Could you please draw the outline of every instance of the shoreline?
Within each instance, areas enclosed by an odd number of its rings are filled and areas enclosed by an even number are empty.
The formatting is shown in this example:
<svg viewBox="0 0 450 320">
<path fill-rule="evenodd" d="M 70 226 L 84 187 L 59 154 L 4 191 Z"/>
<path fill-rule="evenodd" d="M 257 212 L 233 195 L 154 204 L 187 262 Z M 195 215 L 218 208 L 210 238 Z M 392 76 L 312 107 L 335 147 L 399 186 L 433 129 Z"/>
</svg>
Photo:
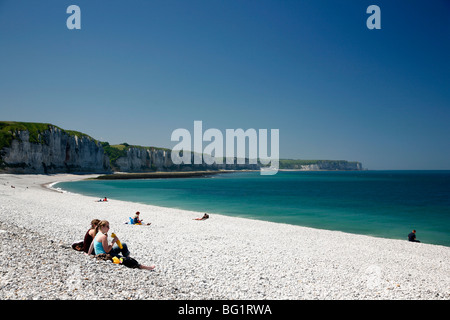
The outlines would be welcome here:
<svg viewBox="0 0 450 320">
<path fill-rule="evenodd" d="M 186 178 L 203 177 L 213 175 L 240 172 L 235 170 L 221 170 L 219 171 L 188 171 L 166 172 L 154 172 L 132 173 L 116 173 L 103 175 L 99 175 L 96 177 L 90 179 L 105 180 L 143 179 L 159 179 L 182 178 Z M 244 170 L 241 171 L 244 172 Z"/>
<path fill-rule="evenodd" d="M 405 240 L 407 236 L 399 236 L 399 233 L 382 234 L 378 231 L 383 229 L 381 228 L 368 230 L 355 230 L 355 228 L 349 231 L 342 228 L 326 225 L 308 225 L 304 222 L 292 221 L 279 221 L 273 216 L 267 217 L 247 214 L 243 211 L 230 213 L 223 209 L 209 208 L 211 211 L 209 213 L 241 218 L 246 219 L 276 223 L 297 226 L 319 230 L 324 230 L 342 232 L 357 235 L 364 235 L 383 239 L 394 240 Z M 110 175 L 111 179 L 103 179 L 104 175 L 98 174 L 98 177 L 91 177 L 81 180 L 116 180 L 113 176 L 118 175 L 122 175 L 126 177 L 117 177 L 118 180 L 137 179 L 135 180 L 143 179 L 198 178 L 206 177 L 203 170 L 193 172 L 160 172 L 144 173 L 143 176 L 135 178 L 135 175 L 141 175 L 141 173 L 120 173 Z M 121 195 L 116 194 L 116 200 L 130 201 L 144 205 L 148 204 L 160 207 L 184 210 L 195 211 L 199 208 L 186 209 L 182 204 L 178 204 L 178 208 L 172 203 L 153 204 L 158 201 L 149 201 L 144 198 L 140 199 L 129 200 Z M 437 237 L 421 239 L 423 244 L 442 246 L 450 248 L 449 241 L 442 241 L 442 238 L 436 241 Z M 208 173 L 211 175 L 215 175 L 223 173 L 232 173 L 259 172 L 259 170 L 229 170 L 222 172 L 218 172 L 214 171 Z M 61 181 L 58 181 L 47 185 L 52 191 L 59 192 L 73 192 L 57 188 L 51 187 Z M 301 171 L 305 172 L 305 170 L 282 170 L 288 172 L 297 171 Z M 322 170 L 322 172 L 336 172 L 330 171 Z M 148 175 L 153 177 L 147 178 Z M 168 173 L 168 177 L 164 176 Z M 72 191 L 76 193 L 80 191 Z M 203 214 L 199 210 L 199 214 Z M 275 214 L 279 212 L 274 211 Z M 78 193 L 81 195 L 84 193 Z"/>
<path fill-rule="evenodd" d="M 450 299 L 449 265 L 450 251 L 448 247 L 366 236 L 214 214 L 207 221 L 193 221 L 204 213 L 115 200 L 104 203 L 96 202 L 97 198 L 70 193 L 50 192 L 54 183 L 58 182 L 85 179 L 87 175 L 7 175 L 0 175 L 0 228 L 0 241 L 5 242 L 16 233 L 8 230 L 25 230 L 24 235 L 32 234 L 42 242 L 34 248 L 44 260 L 47 254 L 39 248 L 44 244 L 56 246 L 57 257 L 63 256 L 65 268 L 55 274 L 55 268 L 38 272 L 46 281 L 56 276 L 65 285 L 42 290 L 37 289 L 43 280 L 36 276 L 36 262 L 30 262 L 17 247 L 14 268 L 2 262 L 0 282 L 4 286 L 0 294 L 1 299 L 15 299 L 39 297 L 43 299 L 164 299 L 295 299 L 330 299 L 335 300 L 360 299 Z M 82 238 L 93 218 L 107 219 L 120 238 L 127 243 L 132 254 L 140 263 L 157 265 L 154 272 L 130 269 L 105 262 L 99 262 L 71 249 L 70 244 Z M 151 222 L 152 226 L 133 226 L 124 224 L 138 210 L 145 222 Z M 110 285 L 99 291 L 94 288 L 94 280 L 100 273 Z M 13 271 L 20 265 L 24 269 L 29 262 L 35 266 L 25 274 Z M 67 271 L 75 269 L 75 289 L 64 278 L 71 278 Z"/>
</svg>

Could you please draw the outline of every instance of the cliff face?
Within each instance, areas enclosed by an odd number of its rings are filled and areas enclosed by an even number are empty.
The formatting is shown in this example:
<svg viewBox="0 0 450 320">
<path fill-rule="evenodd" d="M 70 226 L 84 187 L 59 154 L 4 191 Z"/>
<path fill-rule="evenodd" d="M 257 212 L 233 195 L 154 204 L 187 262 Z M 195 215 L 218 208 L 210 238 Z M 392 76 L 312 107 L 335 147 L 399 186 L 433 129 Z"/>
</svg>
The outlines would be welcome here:
<svg viewBox="0 0 450 320">
<path fill-rule="evenodd" d="M 10 146 L 2 149 L 2 171 L 13 173 L 49 173 L 72 172 L 105 172 L 110 171 L 108 156 L 106 156 L 100 143 L 87 136 L 83 136 L 71 135 L 57 127 L 49 127 L 49 129 L 38 134 L 38 142 L 30 142 L 30 132 L 26 130 L 14 132 Z"/>
<path fill-rule="evenodd" d="M 150 147 L 148 148 L 131 146 L 126 149 L 125 154 L 112 162 L 113 171 L 128 172 L 168 171 L 191 171 L 214 170 L 241 170 L 245 169 L 250 170 L 258 170 L 259 166 L 246 163 L 247 164 L 236 164 L 236 159 L 234 164 L 218 164 L 214 163 L 210 165 L 203 162 L 203 164 L 194 164 L 194 154 L 191 155 L 191 164 L 184 164 L 178 165 L 173 163 L 171 156 L 171 150 Z"/>
<path fill-rule="evenodd" d="M 171 161 L 171 150 L 151 147 L 142 147 L 125 145 L 111 146 L 105 142 L 100 142 L 87 135 L 77 132 L 64 130 L 53 125 L 45 124 L 0 122 L 0 172 L 9 173 L 41 173 L 45 174 L 58 173 L 102 173 L 115 171 L 126 172 L 173 171 L 210 170 L 227 169 L 231 170 L 240 169 L 252 169 L 257 170 L 260 166 L 252 165 L 208 165 L 204 163 L 199 165 L 176 165 Z"/>
<path fill-rule="evenodd" d="M 237 164 L 236 158 L 234 164 L 194 164 L 194 154 L 191 155 L 191 164 L 174 165 L 171 158 L 171 150 L 152 147 L 131 146 L 126 144 L 111 146 L 106 142 L 100 142 L 85 134 L 78 132 L 65 130 L 50 124 L 10 122 L 0 122 L 0 172 L 9 173 L 87 173 L 130 172 L 171 171 L 235 170 L 259 170 L 260 166 L 256 164 L 244 164 Z M 360 162 L 320 160 L 280 160 L 280 169 L 319 170 L 363 170 Z"/>
<path fill-rule="evenodd" d="M 356 171 L 363 170 L 361 162 L 352 162 L 344 160 L 300 160 L 284 159 L 280 159 L 280 169 L 296 170 L 311 171 L 348 171 Z"/>
<path fill-rule="evenodd" d="M 128 147 L 125 155 L 120 157 L 113 162 L 113 167 L 115 171 L 128 172 L 135 172 L 158 171 L 166 171 L 179 168 L 174 166 L 171 159 L 170 151 L 166 150 L 152 148 L 134 147 Z"/>
<path fill-rule="evenodd" d="M 305 165 L 301 165 L 300 168 L 301 170 L 310 171 L 328 170 L 331 171 L 356 171 L 363 170 L 362 167 L 361 163 L 357 162 L 339 161 L 322 161 L 316 164 Z"/>
</svg>

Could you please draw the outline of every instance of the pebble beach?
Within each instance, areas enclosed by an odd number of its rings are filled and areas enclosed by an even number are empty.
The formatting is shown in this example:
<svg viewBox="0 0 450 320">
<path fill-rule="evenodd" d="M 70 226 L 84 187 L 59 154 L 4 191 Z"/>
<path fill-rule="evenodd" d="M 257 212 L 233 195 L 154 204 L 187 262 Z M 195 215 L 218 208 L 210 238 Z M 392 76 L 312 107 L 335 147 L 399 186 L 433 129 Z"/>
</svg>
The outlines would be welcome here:
<svg viewBox="0 0 450 320">
<path fill-rule="evenodd" d="M 107 202 L 97 202 L 104 194 L 95 198 L 56 190 L 51 187 L 55 182 L 85 179 L 93 175 L 23 175 L 1 174 L 0 180 L 0 300 L 56 300 L 128 300 L 149 299 L 202 300 L 213 299 L 240 300 L 448 300 L 450 296 L 450 247 L 410 242 L 403 240 L 394 240 L 227 216 L 209 213 L 210 219 L 203 221 L 192 220 L 203 216 L 204 212 L 195 212 L 111 199 Z M 72 249 L 72 243 L 82 240 L 93 219 L 108 220 L 112 230 L 128 247 L 133 258 L 145 265 L 156 265 L 154 271 L 134 269 L 89 257 Z M 125 224 L 139 210 L 140 217 L 151 226 Z"/>
</svg>

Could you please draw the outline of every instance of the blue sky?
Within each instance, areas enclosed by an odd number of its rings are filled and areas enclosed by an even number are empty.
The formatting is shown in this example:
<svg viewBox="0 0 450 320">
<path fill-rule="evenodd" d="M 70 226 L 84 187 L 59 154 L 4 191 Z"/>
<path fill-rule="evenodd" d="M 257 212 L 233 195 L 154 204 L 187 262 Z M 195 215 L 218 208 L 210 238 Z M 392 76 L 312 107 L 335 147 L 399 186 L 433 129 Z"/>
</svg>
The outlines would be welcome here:
<svg viewBox="0 0 450 320">
<path fill-rule="evenodd" d="M 147 146 L 173 147 L 176 143 L 170 141 L 172 131 L 180 127 L 193 131 L 194 120 L 203 120 L 203 129 L 280 129 L 280 158 L 313 159 L 328 159 L 360 161 L 369 169 L 450 169 L 450 60 L 450 0 L 420 1 L 349 1 L 218 0 L 150 1 L 45 0 L 39 1 L 0 0 L 0 120 L 46 122 L 68 129 L 81 131 L 112 144 L 124 142 Z M 73 3 L 81 8 L 81 30 L 68 30 L 66 8 Z M 381 8 L 381 30 L 368 30 L 366 8 L 373 3 Z"/>
</svg>

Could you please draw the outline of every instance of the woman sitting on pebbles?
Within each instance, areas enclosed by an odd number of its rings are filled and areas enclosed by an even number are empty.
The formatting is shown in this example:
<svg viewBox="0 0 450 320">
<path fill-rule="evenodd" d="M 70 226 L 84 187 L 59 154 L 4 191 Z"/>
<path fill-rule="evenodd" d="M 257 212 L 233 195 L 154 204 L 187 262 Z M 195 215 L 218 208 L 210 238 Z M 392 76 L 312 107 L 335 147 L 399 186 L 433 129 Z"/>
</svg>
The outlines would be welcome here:
<svg viewBox="0 0 450 320">
<path fill-rule="evenodd" d="M 95 255 L 102 254 L 109 254 L 112 256 L 118 256 L 121 254 L 125 257 L 129 256 L 130 252 L 129 252 L 126 244 L 122 242 L 122 249 L 115 243 L 119 240 L 117 237 L 113 238 L 111 244 L 108 244 L 108 232 L 110 228 L 108 220 L 103 220 L 98 223 L 95 229 L 95 237 L 90 246 L 88 253 L 89 255 L 94 249 Z"/>
<path fill-rule="evenodd" d="M 83 248 L 82 250 L 86 253 L 90 252 L 89 251 L 90 246 L 96 234 L 96 230 L 95 232 L 97 226 L 100 221 L 99 219 L 95 219 L 91 221 L 91 228 L 86 232 L 85 237 L 83 243 Z"/>
<path fill-rule="evenodd" d="M 123 264 L 132 268 L 136 268 L 149 270 L 153 270 L 156 266 L 145 266 L 140 264 L 135 260 L 129 257 L 130 253 L 125 243 L 121 243 L 121 249 L 116 243 L 119 239 L 115 236 L 110 244 L 108 244 L 108 236 L 107 234 L 110 228 L 107 220 L 100 221 L 95 229 L 96 234 L 94 240 L 93 240 L 89 249 L 88 256 L 94 249 L 95 255 L 108 255 L 111 259 L 114 257 L 120 257 L 121 253 L 125 258 Z"/>
<path fill-rule="evenodd" d="M 87 254 L 88 254 L 90 246 L 95 236 L 95 229 L 98 224 L 100 221 L 99 219 L 95 219 L 91 221 L 91 227 L 86 233 L 83 241 L 76 242 L 72 244 L 72 248 L 78 251 L 83 251 Z"/>
</svg>

